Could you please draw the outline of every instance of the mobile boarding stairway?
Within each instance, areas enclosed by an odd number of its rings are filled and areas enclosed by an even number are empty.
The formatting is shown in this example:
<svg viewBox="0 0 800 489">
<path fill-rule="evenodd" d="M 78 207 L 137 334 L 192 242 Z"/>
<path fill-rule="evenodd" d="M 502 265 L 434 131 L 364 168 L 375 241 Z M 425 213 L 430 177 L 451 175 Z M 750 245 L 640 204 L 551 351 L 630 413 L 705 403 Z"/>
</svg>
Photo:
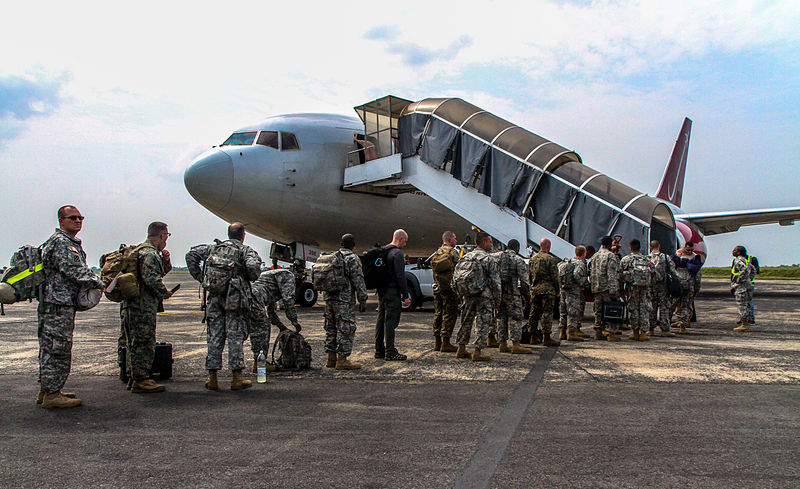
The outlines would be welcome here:
<svg viewBox="0 0 800 489">
<path fill-rule="evenodd" d="M 418 102 L 387 96 L 354 108 L 365 125 L 364 138 L 356 141 L 358 149 L 349 154 L 342 190 L 393 196 L 419 190 L 503 243 L 513 238 L 521 243 L 521 253 L 527 256 L 526 244 L 537 250 L 540 238 L 550 238 L 554 255 L 565 257 L 574 256 L 574 247 L 580 244 L 598 246 L 601 236 L 621 234 L 625 243 L 636 237 L 645 246 L 652 239 L 658 239 L 667 254 L 675 251 L 675 219 L 667 205 L 583 165 L 578 154 L 457 98 L 424 99 Z"/>
</svg>

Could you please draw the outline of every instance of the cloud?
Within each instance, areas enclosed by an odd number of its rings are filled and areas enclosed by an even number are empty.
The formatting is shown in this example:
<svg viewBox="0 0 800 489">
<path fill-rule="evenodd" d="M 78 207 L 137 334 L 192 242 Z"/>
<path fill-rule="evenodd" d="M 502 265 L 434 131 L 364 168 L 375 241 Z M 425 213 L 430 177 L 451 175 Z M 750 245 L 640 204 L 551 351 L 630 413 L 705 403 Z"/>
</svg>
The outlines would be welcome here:
<svg viewBox="0 0 800 489">
<path fill-rule="evenodd" d="M 405 64 L 411 67 L 420 67 L 435 61 L 445 61 L 453 59 L 464 49 L 472 45 L 472 38 L 464 34 L 443 49 L 434 49 L 415 43 L 406 42 L 398 40 L 400 31 L 396 26 L 378 26 L 366 32 L 363 36 L 366 40 L 386 41 L 386 50 L 390 53 L 399 55 Z"/>
<path fill-rule="evenodd" d="M 19 76 L 0 76 L 0 143 L 10 140 L 20 133 L 27 126 L 26 121 L 31 118 L 50 114 L 62 104 L 62 89 L 69 80 L 70 76 L 66 73 L 53 77 L 39 73 L 29 77 Z"/>
</svg>

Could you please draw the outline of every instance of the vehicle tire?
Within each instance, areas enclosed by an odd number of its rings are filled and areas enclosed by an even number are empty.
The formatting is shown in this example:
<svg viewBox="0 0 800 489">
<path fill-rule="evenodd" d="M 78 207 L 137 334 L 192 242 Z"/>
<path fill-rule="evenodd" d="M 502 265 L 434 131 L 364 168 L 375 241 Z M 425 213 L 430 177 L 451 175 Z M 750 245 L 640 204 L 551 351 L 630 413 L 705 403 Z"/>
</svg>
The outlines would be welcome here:
<svg viewBox="0 0 800 489">
<path fill-rule="evenodd" d="M 318 298 L 318 293 L 310 282 L 303 282 L 300 286 L 296 294 L 296 303 L 302 307 L 312 307 L 316 302 Z"/>
<path fill-rule="evenodd" d="M 407 285 L 409 294 L 411 301 L 410 305 L 407 307 L 401 305 L 402 311 L 407 312 L 414 311 L 422 302 L 421 298 L 421 294 L 417 292 L 417 290 L 413 284 L 408 280 Z"/>
</svg>

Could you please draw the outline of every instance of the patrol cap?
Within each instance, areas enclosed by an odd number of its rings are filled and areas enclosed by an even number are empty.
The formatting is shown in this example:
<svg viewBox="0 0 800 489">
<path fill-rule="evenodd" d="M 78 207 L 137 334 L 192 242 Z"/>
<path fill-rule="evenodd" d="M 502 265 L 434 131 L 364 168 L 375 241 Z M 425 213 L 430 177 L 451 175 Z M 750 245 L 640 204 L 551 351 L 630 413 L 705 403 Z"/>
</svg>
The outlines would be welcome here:
<svg viewBox="0 0 800 489">
<path fill-rule="evenodd" d="M 96 288 L 82 287 L 79 291 L 76 298 L 76 310 L 81 311 L 85 311 L 94 307 L 99 303 L 102 296 L 102 289 Z"/>
<path fill-rule="evenodd" d="M 0 301 L 4 304 L 11 304 L 16 302 L 16 298 L 14 290 L 12 286 L 7 283 L 3 282 L 0 285 Z"/>
</svg>

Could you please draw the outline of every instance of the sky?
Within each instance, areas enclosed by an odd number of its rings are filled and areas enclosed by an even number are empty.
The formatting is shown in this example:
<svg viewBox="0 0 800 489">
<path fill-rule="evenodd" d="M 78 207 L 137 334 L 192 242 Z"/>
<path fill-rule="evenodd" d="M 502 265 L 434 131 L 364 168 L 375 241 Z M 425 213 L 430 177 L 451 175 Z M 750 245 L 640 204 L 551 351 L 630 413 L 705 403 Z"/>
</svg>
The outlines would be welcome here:
<svg viewBox="0 0 800 489">
<path fill-rule="evenodd" d="M 167 245 L 177 266 L 190 246 L 225 235 L 226 224 L 193 200 L 183 186 L 183 171 L 194 156 L 223 140 L 237 128 L 281 113 L 326 112 L 354 115 L 353 107 L 390 93 L 410 100 L 457 96 L 579 153 L 585 164 L 650 195 L 655 192 L 684 117 L 694 120 L 682 208 L 688 212 L 800 206 L 800 6 L 796 1 L 547 1 L 371 2 L 298 2 L 280 3 L 242 1 L 231 4 L 192 2 L 17 2 L 3 7 L 6 21 L 0 35 L 0 213 L 3 217 L 0 257 L 9 257 L 22 244 L 42 244 L 57 225 L 56 208 L 74 203 L 86 217 L 81 235 L 90 264 L 122 243 L 143 242 L 149 221 L 167 221 L 173 234 Z M 706 238 L 711 266 L 726 266 L 734 245 L 743 244 L 765 265 L 800 264 L 800 226 L 768 225 Z M 251 236 L 247 242 L 266 258 L 268 242 Z"/>
</svg>

